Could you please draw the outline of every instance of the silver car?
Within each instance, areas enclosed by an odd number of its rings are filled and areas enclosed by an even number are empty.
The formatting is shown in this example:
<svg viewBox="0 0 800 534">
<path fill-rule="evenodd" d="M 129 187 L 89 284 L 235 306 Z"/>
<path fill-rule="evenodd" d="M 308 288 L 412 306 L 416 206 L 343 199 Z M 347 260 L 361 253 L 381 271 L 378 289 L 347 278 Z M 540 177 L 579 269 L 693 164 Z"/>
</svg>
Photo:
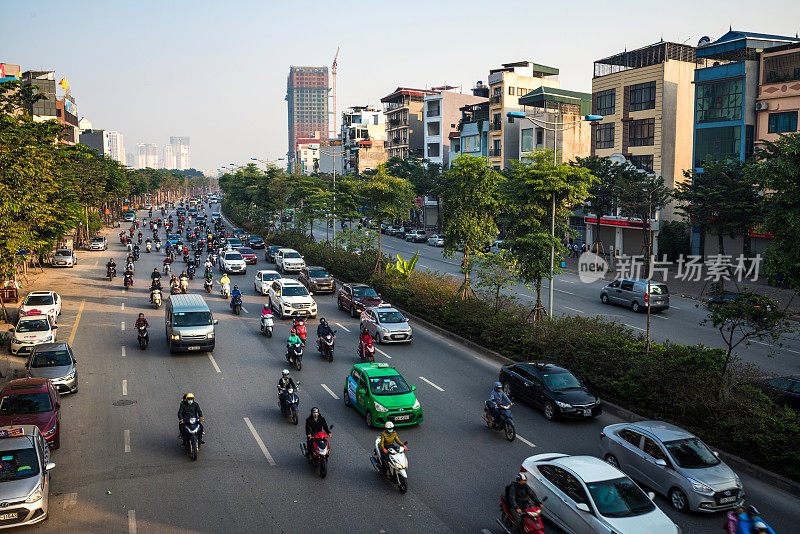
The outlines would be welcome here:
<svg viewBox="0 0 800 534">
<path fill-rule="evenodd" d="M 725 463 L 696 436 L 674 425 L 659 421 L 643 421 L 634 423 L 624 423 L 609 425 L 601 432 L 600 448 L 602 458 L 638 481 L 667 497 L 674 508 L 680 512 L 697 511 L 710 512 L 735 508 L 743 503 L 745 495 L 740 479 Z"/>
<path fill-rule="evenodd" d="M 34 347 L 26 364 L 27 377 L 48 378 L 60 394 L 73 393 L 78 392 L 78 384 L 76 362 L 72 349 L 67 343 L 45 343 Z"/>
<path fill-rule="evenodd" d="M 394 343 L 411 342 L 413 338 L 412 330 L 406 318 L 396 309 L 387 305 L 382 305 L 373 307 L 368 307 L 361 313 L 361 328 L 366 327 L 375 340 L 379 343 Z"/>
<path fill-rule="evenodd" d="M 651 311 L 658 312 L 669 308 L 669 292 L 666 284 L 651 280 L 649 286 L 650 291 L 648 295 L 648 281 L 644 279 L 617 279 L 602 288 L 600 298 L 603 304 L 617 304 L 628 307 L 637 312 L 650 306 Z"/>
<path fill-rule="evenodd" d="M 0 426 L 0 501 L 4 505 L 0 510 L 0 529 L 36 523 L 47 519 L 50 487 L 49 472 L 56 465 L 50 462 L 50 450 L 37 426 L 33 425 Z"/>
<path fill-rule="evenodd" d="M 52 265 L 58 267 L 74 267 L 77 263 L 77 258 L 73 250 L 69 249 L 62 249 L 55 252 L 52 261 Z"/>
<path fill-rule="evenodd" d="M 89 243 L 88 250 L 98 251 L 102 251 L 107 250 L 108 246 L 107 241 L 105 236 L 95 236 Z"/>
</svg>

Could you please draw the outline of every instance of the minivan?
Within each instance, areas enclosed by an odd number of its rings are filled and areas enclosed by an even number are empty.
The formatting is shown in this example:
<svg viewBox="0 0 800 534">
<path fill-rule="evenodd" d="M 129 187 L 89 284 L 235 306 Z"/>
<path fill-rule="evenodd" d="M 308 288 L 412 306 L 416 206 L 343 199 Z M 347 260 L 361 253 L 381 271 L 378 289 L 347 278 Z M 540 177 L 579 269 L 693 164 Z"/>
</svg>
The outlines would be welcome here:
<svg viewBox="0 0 800 534">
<path fill-rule="evenodd" d="M 200 294 L 179 294 L 172 295 L 167 299 L 165 309 L 165 330 L 171 353 L 179 351 L 213 351 L 215 344 L 215 326 L 219 323 L 213 317 L 206 303 Z"/>
<path fill-rule="evenodd" d="M 603 304 L 617 304 L 630 307 L 635 313 L 650 306 L 651 311 L 656 312 L 669 308 L 669 294 L 667 286 L 662 282 L 650 281 L 650 295 L 647 294 L 648 280 L 644 279 L 617 279 L 602 288 L 600 298 Z"/>
</svg>

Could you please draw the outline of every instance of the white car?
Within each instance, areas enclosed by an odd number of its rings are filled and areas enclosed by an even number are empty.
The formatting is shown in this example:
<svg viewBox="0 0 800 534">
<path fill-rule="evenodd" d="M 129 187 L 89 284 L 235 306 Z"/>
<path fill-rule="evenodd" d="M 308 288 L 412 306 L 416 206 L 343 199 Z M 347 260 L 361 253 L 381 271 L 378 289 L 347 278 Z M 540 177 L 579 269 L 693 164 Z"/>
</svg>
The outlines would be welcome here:
<svg viewBox="0 0 800 534">
<path fill-rule="evenodd" d="M 46 315 L 40 314 L 21 317 L 16 326 L 12 331 L 11 346 L 11 354 L 16 355 L 23 353 L 29 353 L 34 346 L 44 343 L 56 342 L 56 327 L 53 323 L 52 318 Z"/>
<path fill-rule="evenodd" d="M 89 243 L 88 249 L 94 251 L 104 251 L 108 249 L 108 245 L 106 237 L 102 236 L 94 236 Z"/>
<path fill-rule="evenodd" d="M 440 247 L 444 247 L 444 234 L 434 234 L 427 239 L 427 243 L 429 246 Z"/>
<path fill-rule="evenodd" d="M 521 471 L 528 473 L 528 484 L 540 501 L 546 498 L 543 508 L 543 514 L 567 533 L 578 534 L 598 533 L 603 534 L 678 534 L 682 531 L 653 502 L 655 495 L 651 493 L 647 494 L 623 472 L 598 458 L 590 456 L 573 456 L 557 453 L 533 455 L 523 461 Z"/>
<path fill-rule="evenodd" d="M 219 266 L 220 272 L 227 273 L 246 273 L 246 264 L 242 255 L 237 251 L 226 250 L 221 256 Z"/>
<path fill-rule="evenodd" d="M 30 315 L 45 315 L 50 316 L 56 323 L 57 317 L 61 314 L 62 308 L 62 301 L 59 295 L 53 291 L 33 291 L 27 295 L 25 299 L 19 308 L 19 316 L 22 317 Z"/>
<path fill-rule="evenodd" d="M 256 273 L 254 280 L 254 288 L 256 292 L 262 295 L 267 295 L 271 282 L 282 277 L 277 271 L 271 270 L 261 270 Z"/>
<path fill-rule="evenodd" d="M 274 310 L 281 318 L 299 316 L 315 318 L 317 314 L 317 304 L 306 287 L 296 280 L 282 278 L 272 282 L 268 292 L 268 306 Z"/>
<path fill-rule="evenodd" d="M 63 249 L 55 252 L 54 257 L 53 255 L 52 265 L 58 267 L 74 267 L 77 263 L 77 258 L 73 250 L 69 249 Z"/>
<path fill-rule="evenodd" d="M 276 267 L 279 272 L 284 273 L 291 271 L 299 272 L 302 268 L 306 266 L 305 262 L 299 252 L 293 249 L 279 249 L 275 254 L 275 259 Z"/>
</svg>

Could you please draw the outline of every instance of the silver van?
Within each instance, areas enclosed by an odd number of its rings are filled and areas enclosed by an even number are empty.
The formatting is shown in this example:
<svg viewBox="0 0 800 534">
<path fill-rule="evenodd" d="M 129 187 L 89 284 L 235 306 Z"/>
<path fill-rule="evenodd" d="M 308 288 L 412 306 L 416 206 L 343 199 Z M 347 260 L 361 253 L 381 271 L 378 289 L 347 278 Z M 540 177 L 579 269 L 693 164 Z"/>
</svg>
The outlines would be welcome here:
<svg viewBox="0 0 800 534">
<path fill-rule="evenodd" d="M 648 283 L 647 279 L 617 279 L 602 288 L 600 298 L 603 304 L 617 304 L 630 307 L 635 313 L 650 306 L 651 311 L 656 312 L 669 308 L 669 294 L 667 286 L 662 282 L 650 281 L 650 294 L 647 293 Z"/>
<path fill-rule="evenodd" d="M 213 351 L 215 344 L 215 325 L 219 323 L 213 317 L 202 296 L 198 294 L 180 294 L 172 295 L 167 299 L 165 309 L 165 324 L 166 336 L 172 353 L 179 351 Z"/>
</svg>

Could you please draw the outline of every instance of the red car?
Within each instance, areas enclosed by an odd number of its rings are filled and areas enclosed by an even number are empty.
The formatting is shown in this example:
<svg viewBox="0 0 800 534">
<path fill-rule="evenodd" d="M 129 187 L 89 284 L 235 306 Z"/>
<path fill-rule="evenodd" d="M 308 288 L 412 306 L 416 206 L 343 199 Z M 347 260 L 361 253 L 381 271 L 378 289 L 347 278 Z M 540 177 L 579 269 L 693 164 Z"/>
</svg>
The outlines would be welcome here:
<svg viewBox="0 0 800 534">
<path fill-rule="evenodd" d="M 242 256 L 246 264 L 257 264 L 257 257 L 255 253 L 252 248 L 246 247 L 241 247 L 237 249 Z"/>
<path fill-rule="evenodd" d="M 35 425 L 39 428 L 51 449 L 57 449 L 60 445 L 60 396 L 49 380 L 44 378 L 25 378 L 10 381 L 0 393 L 0 426 Z"/>
<path fill-rule="evenodd" d="M 339 309 L 348 311 L 352 317 L 356 317 L 368 307 L 373 306 L 378 306 L 383 302 L 378 293 L 368 285 L 355 283 L 343 284 L 338 293 L 337 304 Z"/>
</svg>

